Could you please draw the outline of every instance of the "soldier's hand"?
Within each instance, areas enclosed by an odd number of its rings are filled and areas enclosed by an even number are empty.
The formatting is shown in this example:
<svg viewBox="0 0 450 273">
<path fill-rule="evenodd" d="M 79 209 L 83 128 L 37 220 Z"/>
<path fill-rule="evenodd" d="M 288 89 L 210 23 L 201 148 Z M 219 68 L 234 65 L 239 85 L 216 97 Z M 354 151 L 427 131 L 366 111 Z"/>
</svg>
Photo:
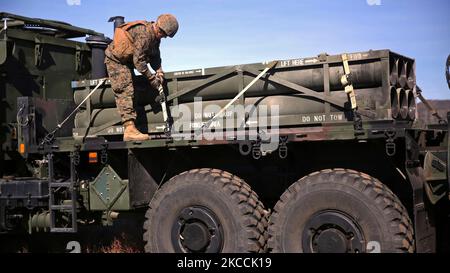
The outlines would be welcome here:
<svg viewBox="0 0 450 273">
<path fill-rule="evenodd" d="M 157 90 L 158 90 L 159 86 L 163 83 L 162 82 L 158 77 L 154 77 L 150 82 L 150 84 L 152 87 L 153 88 Z"/>
<path fill-rule="evenodd" d="M 156 74 L 160 74 L 163 78 L 164 74 L 164 70 L 163 72 L 162 68 L 160 68 L 156 70 Z"/>
<path fill-rule="evenodd" d="M 162 84 L 164 81 L 164 72 L 161 70 L 157 70 L 155 75 L 160 81 Z"/>
</svg>

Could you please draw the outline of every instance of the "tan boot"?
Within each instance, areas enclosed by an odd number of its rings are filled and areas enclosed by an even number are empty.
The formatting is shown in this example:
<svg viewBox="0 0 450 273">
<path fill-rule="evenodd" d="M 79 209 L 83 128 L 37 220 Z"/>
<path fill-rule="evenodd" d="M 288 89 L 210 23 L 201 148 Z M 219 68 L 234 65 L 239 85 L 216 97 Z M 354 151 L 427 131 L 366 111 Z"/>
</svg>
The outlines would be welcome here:
<svg viewBox="0 0 450 273">
<path fill-rule="evenodd" d="M 126 141 L 142 141 L 150 139 L 148 134 L 142 134 L 135 126 L 134 121 L 130 120 L 131 121 L 128 121 L 123 124 L 124 128 L 124 133 L 123 140 Z"/>
</svg>

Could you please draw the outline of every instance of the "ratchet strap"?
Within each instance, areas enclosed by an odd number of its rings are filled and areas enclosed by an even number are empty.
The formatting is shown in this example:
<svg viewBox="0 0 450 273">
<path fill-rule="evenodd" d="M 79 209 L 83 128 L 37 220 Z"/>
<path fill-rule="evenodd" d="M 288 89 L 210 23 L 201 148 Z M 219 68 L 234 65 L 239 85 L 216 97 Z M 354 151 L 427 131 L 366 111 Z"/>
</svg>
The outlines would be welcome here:
<svg viewBox="0 0 450 273">
<path fill-rule="evenodd" d="M 99 87 L 103 85 L 103 83 L 108 79 L 106 78 L 101 78 L 103 79 L 99 79 L 99 81 L 95 88 L 84 98 L 68 116 L 60 123 L 55 127 L 53 131 L 50 132 L 45 136 L 40 144 L 41 147 L 45 144 L 51 144 L 57 131 L 62 128 L 63 125 L 68 121 L 70 117 L 74 115 L 78 110 L 91 96 Z"/>
<path fill-rule="evenodd" d="M 216 114 L 209 120 L 200 127 L 200 130 L 207 129 L 215 119 L 225 112 L 229 107 L 230 106 L 238 99 L 255 83 L 279 62 L 277 61 L 271 61 L 265 68 L 262 72 L 258 75 L 241 91 L 225 106 Z"/>
<path fill-rule="evenodd" d="M 352 77 L 352 73 L 351 73 L 348 61 L 348 57 L 346 53 L 345 53 L 341 55 L 344 69 L 344 74 L 341 78 L 341 82 L 345 89 L 345 92 L 349 97 L 350 102 L 352 111 L 353 111 L 353 117 L 355 134 L 358 134 L 363 130 L 362 125 L 362 120 L 361 115 L 357 112 L 358 107 L 356 102 L 356 98 L 353 85 Z"/>
<path fill-rule="evenodd" d="M 344 87 L 345 87 L 345 91 L 349 96 L 350 101 L 352 110 L 358 109 L 357 108 L 357 106 L 355 94 L 352 81 L 352 75 L 349 67 L 348 58 L 347 54 L 343 53 L 345 54 L 342 54 L 342 58 L 344 69 L 344 74 L 341 78 L 341 82 Z"/>
<path fill-rule="evenodd" d="M 439 115 L 439 114 L 431 105 L 428 100 L 424 97 L 423 97 L 421 88 L 420 87 L 416 85 L 416 97 L 418 97 L 422 102 L 431 114 L 433 116 L 438 120 L 440 124 L 447 124 L 447 121 Z"/>
<path fill-rule="evenodd" d="M 169 115 L 167 109 L 166 101 L 166 97 L 164 91 L 163 85 L 161 83 L 158 88 L 159 94 L 159 102 L 161 105 L 164 120 L 165 124 L 164 133 L 167 135 L 165 136 L 170 136 L 171 126 L 169 119 Z"/>
</svg>

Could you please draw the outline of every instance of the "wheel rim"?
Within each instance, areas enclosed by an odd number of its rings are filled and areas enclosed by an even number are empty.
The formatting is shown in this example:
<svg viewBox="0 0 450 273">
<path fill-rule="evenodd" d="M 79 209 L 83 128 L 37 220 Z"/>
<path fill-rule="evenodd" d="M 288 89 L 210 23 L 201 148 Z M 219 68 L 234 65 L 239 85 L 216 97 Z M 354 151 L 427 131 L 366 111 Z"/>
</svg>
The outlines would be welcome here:
<svg viewBox="0 0 450 273">
<path fill-rule="evenodd" d="M 189 253 L 193 252 L 196 253 L 218 253 L 221 251 L 223 244 L 223 233 L 220 222 L 217 219 L 216 215 L 210 210 L 204 207 L 194 206 L 183 208 L 172 228 L 172 243 L 176 252 Z"/>
<path fill-rule="evenodd" d="M 322 211 L 312 216 L 307 222 L 303 231 L 302 238 L 302 246 L 304 252 L 313 253 L 336 253 L 351 252 L 349 253 L 365 252 L 363 247 L 365 244 L 363 234 L 357 223 L 353 219 L 353 218 L 340 211 Z"/>
</svg>

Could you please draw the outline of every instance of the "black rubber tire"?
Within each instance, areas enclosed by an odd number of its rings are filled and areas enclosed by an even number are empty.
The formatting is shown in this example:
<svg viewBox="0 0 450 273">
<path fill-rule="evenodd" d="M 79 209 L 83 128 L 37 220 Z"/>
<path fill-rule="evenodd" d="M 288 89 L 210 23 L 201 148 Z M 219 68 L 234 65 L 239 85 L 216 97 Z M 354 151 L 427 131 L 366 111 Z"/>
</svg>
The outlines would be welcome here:
<svg viewBox="0 0 450 273">
<path fill-rule="evenodd" d="M 386 186 L 378 180 L 364 173 L 346 169 L 326 169 L 304 177 L 289 187 L 283 194 L 275 206 L 274 211 L 270 217 L 268 230 L 269 236 L 268 244 L 270 252 L 284 252 L 293 253 L 304 252 L 302 244 L 302 236 L 306 222 L 320 211 L 333 210 L 342 212 L 351 217 L 360 229 L 365 242 L 375 241 L 379 243 L 380 252 L 414 252 L 414 245 L 413 226 L 405 208 L 395 194 Z M 361 252 L 366 252 L 366 249 L 361 249 Z"/>
<path fill-rule="evenodd" d="M 149 205 L 144 226 L 145 251 L 153 253 L 171 253 L 175 251 L 171 238 L 171 227 L 182 209 L 191 206 L 200 206 L 205 207 L 214 213 L 221 225 L 223 233 L 223 245 L 220 252 L 229 253 L 244 253 L 248 252 L 259 253 L 267 251 L 267 237 L 268 215 L 257 195 L 242 179 L 227 172 L 215 169 L 195 169 L 180 174 L 172 178 L 158 190 Z"/>
</svg>

